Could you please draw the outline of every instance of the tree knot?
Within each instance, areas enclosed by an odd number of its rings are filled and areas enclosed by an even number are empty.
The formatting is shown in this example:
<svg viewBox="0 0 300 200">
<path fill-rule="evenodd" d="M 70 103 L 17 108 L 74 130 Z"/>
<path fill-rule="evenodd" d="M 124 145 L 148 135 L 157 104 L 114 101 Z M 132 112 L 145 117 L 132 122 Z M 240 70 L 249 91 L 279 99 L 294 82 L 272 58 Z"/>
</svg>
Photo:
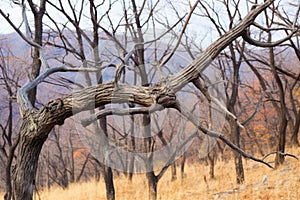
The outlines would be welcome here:
<svg viewBox="0 0 300 200">
<path fill-rule="evenodd" d="M 61 109 L 63 106 L 63 101 L 61 99 L 57 99 L 52 101 L 51 101 L 45 106 L 46 110 L 50 112 L 52 114 L 59 109 Z"/>
<path fill-rule="evenodd" d="M 174 92 L 174 91 L 167 87 L 165 87 L 157 93 L 156 96 L 155 100 L 157 104 L 159 104 L 164 107 L 166 108 L 167 107 L 171 107 L 175 105 L 176 103 L 176 96 Z"/>
<path fill-rule="evenodd" d="M 63 117 L 57 117 L 61 114 L 59 113 L 63 113 L 64 106 L 63 102 L 59 97 L 58 99 L 50 101 L 46 106 L 45 104 L 45 111 L 50 113 L 50 115 L 55 117 L 56 118 L 55 120 L 57 125 L 63 125 L 64 123 L 65 118 Z"/>
</svg>

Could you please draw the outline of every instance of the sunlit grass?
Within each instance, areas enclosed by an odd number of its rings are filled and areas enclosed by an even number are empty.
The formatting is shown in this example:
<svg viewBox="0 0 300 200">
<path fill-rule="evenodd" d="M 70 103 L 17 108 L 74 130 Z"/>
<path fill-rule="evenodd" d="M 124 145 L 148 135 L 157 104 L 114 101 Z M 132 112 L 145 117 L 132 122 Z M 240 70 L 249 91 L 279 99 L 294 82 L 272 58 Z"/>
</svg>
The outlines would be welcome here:
<svg viewBox="0 0 300 200">
<path fill-rule="evenodd" d="M 248 160 L 244 162 L 245 174 L 246 182 L 242 185 L 235 184 L 235 169 L 232 161 L 227 163 L 221 162 L 217 162 L 215 172 L 215 179 L 210 179 L 208 176 L 209 167 L 199 164 L 187 165 L 186 170 L 186 178 L 182 179 L 179 176 L 176 181 L 171 181 L 171 173 L 169 170 L 160 181 L 158 185 L 158 199 L 226 199 L 230 200 L 235 199 L 251 199 L 256 200 L 261 199 L 263 200 L 268 199 L 272 200 L 281 199 L 287 200 L 291 199 L 300 199 L 300 174 L 299 161 L 295 159 L 287 157 L 284 165 L 277 170 L 273 170 L 261 164 Z M 69 189 L 65 190 L 58 187 L 53 187 L 49 190 L 45 189 L 38 192 L 42 200 L 63 199 L 74 199 L 78 200 L 99 199 L 105 199 L 105 186 L 102 179 L 98 182 L 92 181 L 84 183 L 78 183 L 70 185 Z M 117 199 L 148 199 L 148 189 L 145 174 L 134 175 L 132 182 L 122 175 L 114 179 Z M 291 149 L 290 152 L 299 157 L 300 153 L 300 149 Z M 262 182 L 263 178 L 267 178 L 264 184 Z M 35 199 L 39 199 L 37 194 L 35 194 Z M 206 175 L 206 183 L 204 177 Z"/>
</svg>

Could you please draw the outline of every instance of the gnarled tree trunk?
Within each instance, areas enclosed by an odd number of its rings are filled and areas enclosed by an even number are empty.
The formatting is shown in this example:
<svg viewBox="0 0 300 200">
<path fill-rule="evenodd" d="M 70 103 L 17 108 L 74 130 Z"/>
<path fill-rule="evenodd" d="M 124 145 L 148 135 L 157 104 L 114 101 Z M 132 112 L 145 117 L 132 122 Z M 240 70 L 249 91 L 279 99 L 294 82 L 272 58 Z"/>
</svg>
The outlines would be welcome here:
<svg viewBox="0 0 300 200">
<path fill-rule="evenodd" d="M 34 88 L 50 74 L 60 71 L 69 71 L 64 67 L 46 70 L 43 74 L 20 89 L 18 96 L 18 101 L 23 121 L 20 133 L 20 142 L 18 152 L 16 166 L 13 175 L 13 196 L 15 200 L 28 200 L 32 199 L 36 171 L 38 163 L 38 159 L 41 149 L 51 130 L 55 125 L 62 125 L 65 119 L 79 112 L 96 108 L 103 106 L 112 102 L 121 103 L 128 102 L 138 104 L 145 107 L 137 111 L 133 109 L 132 113 L 146 114 L 153 110 L 158 103 L 161 108 L 168 108 L 172 107 L 177 108 L 178 104 L 175 93 L 199 76 L 200 73 L 207 68 L 213 59 L 236 38 L 243 35 L 246 28 L 249 27 L 258 14 L 268 7 L 274 0 L 268 0 L 264 4 L 259 5 L 248 14 L 242 21 L 211 45 L 193 62 L 177 74 L 170 76 L 153 86 L 135 86 L 122 84 L 118 84 L 114 82 L 87 87 L 82 90 L 74 92 L 59 99 L 50 101 L 40 109 L 36 109 L 30 102 L 28 96 L 29 91 Z M 221 134 L 207 130 L 199 125 L 198 129 L 211 136 L 219 138 L 233 148 L 238 149 Z M 153 176 L 154 172 L 147 173 L 152 195 L 156 193 L 157 185 L 157 177 Z M 113 113 L 109 109 L 99 118 Z M 70 69 L 70 71 L 77 71 L 74 69 Z M 183 114 L 188 116 L 188 112 Z M 92 116 L 93 119 L 98 117 Z M 193 122 L 196 126 L 198 124 Z"/>
<path fill-rule="evenodd" d="M 33 191 L 35 187 L 35 177 L 37 169 L 39 155 L 43 145 L 46 140 L 49 133 L 53 127 L 52 125 L 44 126 L 40 122 L 44 120 L 38 116 L 33 117 L 29 116 L 24 118 L 21 128 L 20 135 L 20 140 L 18 149 L 17 164 L 13 170 L 12 177 L 13 175 L 13 186 L 12 184 L 13 192 L 13 199 L 16 200 L 22 199 L 23 200 L 31 200 L 33 195 Z M 42 128 L 38 128 L 38 126 Z"/>
</svg>

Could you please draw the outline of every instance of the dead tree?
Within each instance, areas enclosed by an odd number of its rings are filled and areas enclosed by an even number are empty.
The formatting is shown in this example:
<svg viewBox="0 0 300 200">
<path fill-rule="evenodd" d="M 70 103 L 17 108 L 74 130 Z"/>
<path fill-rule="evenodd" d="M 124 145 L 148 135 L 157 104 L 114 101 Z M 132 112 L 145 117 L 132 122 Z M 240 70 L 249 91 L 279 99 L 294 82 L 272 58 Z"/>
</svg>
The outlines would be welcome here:
<svg viewBox="0 0 300 200">
<path fill-rule="evenodd" d="M 39 109 L 35 107 L 30 97 L 31 90 L 35 88 L 47 77 L 56 72 L 62 72 L 95 71 L 95 69 L 59 67 L 48 69 L 22 87 L 19 91 L 17 97 L 21 115 L 23 119 L 19 135 L 20 139 L 16 164 L 13 176 L 13 198 L 16 199 L 28 200 L 32 199 L 39 154 L 43 145 L 54 126 L 64 124 L 64 120 L 82 111 L 93 109 L 112 103 L 121 103 L 128 102 L 141 105 L 141 107 L 135 108 L 113 110 L 107 107 L 97 114 L 92 114 L 90 121 L 93 121 L 108 115 L 141 114 L 147 114 L 167 108 L 175 109 L 188 119 L 192 123 L 203 133 L 211 137 L 214 137 L 222 141 L 246 158 L 263 163 L 270 167 L 269 164 L 246 153 L 220 133 L 207 129 L 189 112 L 183 107 L 176 97 L 176 93 L 182 89 L 187 83 L 192 82 L 199 77 L 199 76 L 219 54 L 222 50 L 232 43 L 237 38 L 243 36 L 246 40 L 252 43 L 246 30 L 253 24 L 257 16 L 272 4 L 275 0 L 268 0 L 261 4 L 255 5 L 251 11 L 239 22 L 212 44 L 199 56 L 191 63 L 178 73 L 167 77 L 164 77 L 152 86 L 147 85 L 139 86 L 119 83 L 118 76 L 116 72 L 116 79 L 111 82 L 86 87 L 82 90 L 76 91 L 57 99 L 51 100 Z M 168 167 L 167 164 L 158 175 L 151 174 L 151 178 L 160 179 Z M 290 38 L 287 37 L 277 43 L 280 43 Z M 197 137 L 197 132 L 190 137 Z M 8 20 L 8 16 L 2 15 Z"/>
</svg>

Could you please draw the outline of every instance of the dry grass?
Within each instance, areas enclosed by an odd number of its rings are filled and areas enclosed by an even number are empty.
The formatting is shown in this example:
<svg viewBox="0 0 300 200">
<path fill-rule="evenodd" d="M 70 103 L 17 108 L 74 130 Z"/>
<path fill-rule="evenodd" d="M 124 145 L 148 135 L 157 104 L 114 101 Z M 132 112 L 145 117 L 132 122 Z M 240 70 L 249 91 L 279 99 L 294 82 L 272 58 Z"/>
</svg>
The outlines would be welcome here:
<svg viewBox="0 0 300 200">
<path fill-rule="evenodd" d="M 240 186 L 235 183 L 235 170 L 232 162 L 226 163 L 217 163 L 216 168 L 216 178 L 211 180 L 207 177 L 207 184 L 204 180 L 204 176 L 208 174 L 208 166 L 198 165 L 193 165 L 187 166 L 186 171 L 187 176 L 184 180 L 179 178 L 171 183 L 171 174 L 169 170 L 158 184 L 158 199 L 226 199 L 230 200 L 237 199 L 265 200 L 270 199 L 274 200 L 281 199 L 287 200 L 292 199 L 300 199 L 300 174 L 299 161 L 291 158 L 287 158 L 285 163 L 279 170 L 273 170 L 252 161 L 244 162 L 246 180 L 245 184 Z M 68 190 L 63 190 L 55 186 L 49 190 L 39 191 L 41 200 L 64 199 L 88 200 L 101 199 L 105 199 L 105 186 L 102 179 L 99 183 L 92 181 L 85 183 L 72 184 Z M 147 183 L 144 175 L 135 175 L 132 182 L 128 181 L 124 176 L 119 177 L 115 179 L 116 199 L 148 199 Z M 299 157 L 300 153 L 300 148 L 288 151 Z M 267 177 L 266 183 L 262 184 L 263 177 Z M 36 194 L 35 199 L 39 199 Z"/>
</svg>

